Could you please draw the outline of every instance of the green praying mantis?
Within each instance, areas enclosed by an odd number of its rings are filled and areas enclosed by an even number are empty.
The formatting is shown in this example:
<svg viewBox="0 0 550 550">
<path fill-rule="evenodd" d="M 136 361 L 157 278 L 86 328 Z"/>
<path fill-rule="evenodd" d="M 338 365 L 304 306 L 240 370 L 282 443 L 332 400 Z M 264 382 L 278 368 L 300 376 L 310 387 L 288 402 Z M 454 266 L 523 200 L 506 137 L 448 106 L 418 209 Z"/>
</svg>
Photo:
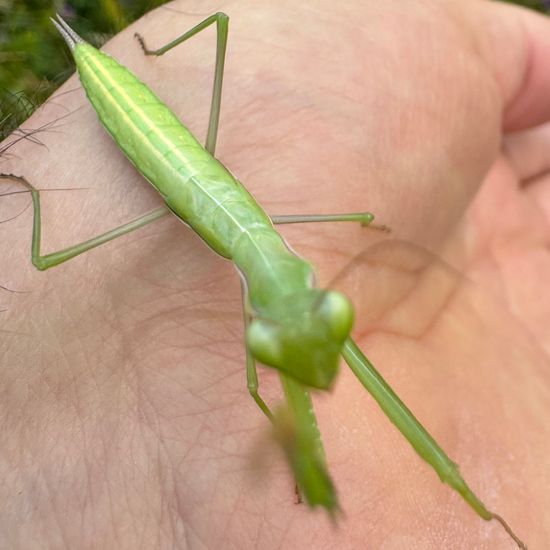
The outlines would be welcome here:
<svg viewBox="0 0 550 550">
<path fill-rule="evenodd" d="M 311 507 L 320 506 L 333 515 L 339 507 L 335 489 L 328 468 L 310 395 L 311 390 L 328 390 L 334 382 L 341 357 L 420 456 L 434 468 L 441 480 L 459 492 L 482 519 L 499 521 L 521 549 L 526 547 L 499 515 L 489 511 L 464 481 L 457 466 L 423 427 L 370 363 L 350 335 L 353 324 L 353 306 L 347 297 L 339 292 L 315 287 L 313 266 L 292 252 L 273 224 L 348 221 L 372 226 L 373 216 L 367 213 L 320 216 L 289 216 L 269 217 L 242 185 L 214 156 L 219 120 L 229 17 L 222 13 L 216 13 L 165 46 L 154 51 L 148 50 L 142 37 L 138 37 L 146 55 L 161 55 L 213 24 L 217 29 L 217 51 L 211 109 L 206 141 L 204 148 L 169 109 L 142 83 L 115 60 L 86 43 L 59 17 L 54 23 L 72 51 L 83 86 L 103 125 L 138 170 L 160 193 L 167 204 L 135 220 L 82 243 L 45 255 L 41 254 L 40 193 L 23 178 L 5 174 L 0 177 L 19 179 L 31 192 L 34 211 L 32 246 L 32 262 L 40 270 L 47 269 L 172 213 L 195 231 L 214 252 L 233 262 L 241 276 L 246 337 L 246 367 L 248 388 L 255 402 L 274 425 L 300 492 Z M 278 370 L 284 392 L 285 404 L 284 410 L 273 413 L 259 394 L 256 362 Z"/>
</svg>

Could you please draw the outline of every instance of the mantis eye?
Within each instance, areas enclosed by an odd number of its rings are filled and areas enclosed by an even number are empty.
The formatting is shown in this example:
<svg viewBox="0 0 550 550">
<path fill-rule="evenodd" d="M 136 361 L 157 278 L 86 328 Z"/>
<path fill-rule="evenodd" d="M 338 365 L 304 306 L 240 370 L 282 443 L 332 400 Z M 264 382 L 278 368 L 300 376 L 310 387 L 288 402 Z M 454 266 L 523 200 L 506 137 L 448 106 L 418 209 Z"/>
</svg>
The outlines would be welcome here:
<svg viewBox="0 0 550 550">
<path fill-rule="evenodd" d="M 335 291 L 327 291 L 324 295 L 318 307 L 318 312 L 321 318 L 325 320 L 329 328 L 331 336 L 338 341 L 342 341 L 349 336 L 353 324 L 354 316 L 353 308 L 347 297 L 340 293 Z"/>
<path fill-rule="evenodd" d="M 280 329 L 278 325 L 272 322 L 256 318 L 252 321 L 247 330 L 246 339 L 248 347 L 255 358 L 266 365 L 277 367 L 282 361 L 282 352 L 280 344 Z"/>
</svg>

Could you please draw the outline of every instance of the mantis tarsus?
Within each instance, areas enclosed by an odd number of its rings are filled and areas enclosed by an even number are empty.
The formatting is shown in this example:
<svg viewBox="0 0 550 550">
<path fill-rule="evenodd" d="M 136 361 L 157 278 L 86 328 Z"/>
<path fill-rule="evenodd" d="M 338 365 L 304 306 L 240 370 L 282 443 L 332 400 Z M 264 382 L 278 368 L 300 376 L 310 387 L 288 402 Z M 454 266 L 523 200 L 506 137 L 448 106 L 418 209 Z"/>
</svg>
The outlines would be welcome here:
<svg viewBox="0 0 550 550">
<path fill-rule="evenodd" d="M 217 26 L 217 52 L 213 95 L 206 143 L 204 148 L 164 105 L 145 86 L 114 60 L 85 43 L 61 18 L 54 22 L 73 52 L 83 85 L 103 124 L 136 167 L 159 191 L 167 205 L 131 222 L 83 243 L 46 255 L 40 253 L 41 220 L 39 192 L 23 178 L 19 178 L 31 191 L 34 210 L 32 261 L 37 268 L 43 270 L 63 262 L 94 247 L 139 228 L 171 212 L 194 229 L 214 251 L 234 262 L 242 276 L 246 330 L 247 374 L 249 391 L 262 410 L 283 433 L 280 438 L 300 490 L 310 506 L 322 506 L 332 513 L 338 510 L 337 497 L 327 467 L 309 393 L 310 388 L 325 390 L 330 387 L 337 373 L 339 357 L 343 357 L 359 380 L 373 396 L 387 415 L 420 455 L 434 468 L 442 480 L 457 490 L 483 520 L 497 519 L 521 548 L 526 548 L 500 516 L 489 511 L 465 483 L 455 465 L 390 388 L 350 337 L 354 311 L 347 297 L 335 291 L 318 289 L 313 284 L 313 271 L 309 263 L 292 253 L 273 227 L 272 223 L 351 221 L 369 224 L 373 218 L 371 214 L 351 214 L 328 216 L 300 216 L 269 218 L 244 188 L 214 156 L 219 118 L 228 24 L 227 15 L 218 12 L 162 48 L 151 52 L 138 36 L 146 55 L 161 55 L 212 24 Z M 256 361 L 279 370 L 286 399 L 285 412 L 273 414 L 259 394 Z"/>
</svg>

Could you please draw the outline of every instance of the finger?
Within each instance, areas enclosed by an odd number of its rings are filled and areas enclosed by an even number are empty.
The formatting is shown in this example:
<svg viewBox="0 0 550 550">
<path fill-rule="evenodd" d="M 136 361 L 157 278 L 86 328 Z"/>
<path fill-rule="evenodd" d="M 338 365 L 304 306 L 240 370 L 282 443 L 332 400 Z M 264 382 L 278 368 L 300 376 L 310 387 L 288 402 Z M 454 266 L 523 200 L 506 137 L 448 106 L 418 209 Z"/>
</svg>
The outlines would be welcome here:
<svg viewBox="0 0 550 550">
<path fill-rule="evenodd" d="M 525 129 L 550 120 L 550 73 L 548 60 L 550 60 L 550 20 L 533 12 L 513 6 L 496 3 L 484 3 L 479 7 L 484 10 L 486 17 L 479 19 L 476 24 L 482 38 L 484 53 L 501 91 L 504 102 L 503 109 L 503 127 L 505 131 Z"/>
<path fill-rule="evenodd" d="M 550 124 L 545 124 L 532 129 L 512 133 L 506 136 L 504 142 L 504 153 L 508 158 L 519 180 L 523 182 L 533 181 L 535 179 L 550 171 Z"/>
</svg>

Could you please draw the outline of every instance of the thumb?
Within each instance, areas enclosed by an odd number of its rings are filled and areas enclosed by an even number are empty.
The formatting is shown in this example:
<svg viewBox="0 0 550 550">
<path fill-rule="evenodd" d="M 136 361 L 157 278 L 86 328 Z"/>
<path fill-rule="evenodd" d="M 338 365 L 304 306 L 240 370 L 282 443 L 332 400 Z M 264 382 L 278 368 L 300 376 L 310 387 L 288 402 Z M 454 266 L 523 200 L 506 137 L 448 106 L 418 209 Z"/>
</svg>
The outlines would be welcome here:
<svg viewBox="0 0 550 550">
<path fill-rule="evenodd" d="M 524 129 L 541 124 L 550 120 L 550 19 L 522 8 L 498 3 L 486 2 L 481 9 L 485 12 L 485 17 L 477 20 L 476 24 L 482 37 L 483 54 L 502 92 L 503 104 L 503 128 L 505 132 Z"/>
</svg>

